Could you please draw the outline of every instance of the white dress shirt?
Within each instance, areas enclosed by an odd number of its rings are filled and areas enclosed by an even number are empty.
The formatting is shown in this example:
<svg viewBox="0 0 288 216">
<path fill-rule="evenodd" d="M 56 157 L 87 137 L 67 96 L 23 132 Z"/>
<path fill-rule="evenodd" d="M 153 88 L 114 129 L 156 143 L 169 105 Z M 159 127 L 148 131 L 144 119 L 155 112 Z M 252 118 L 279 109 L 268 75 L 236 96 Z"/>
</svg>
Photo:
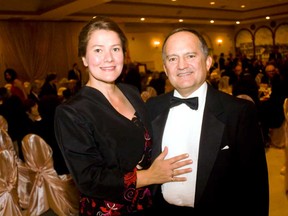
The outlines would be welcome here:
<svg viewBox="0 0 288 216">
<path fill-rule="evenodd" d="M 164 199 L 169 203 L 179 206 L 183 206 L 194 207 L 194 202 L 196 183 L 197 170 L 198 158 L 198 154 L 202 122 L 207 90 L 207 83 L 205 82 L 199 89 L 194 92 L 187 98 L 198 97 L 198 110 L 193 110 L 184 103 L 170 109 L 164 131 L 162 142 L 162 151 L 166 145 L 168 148 L 168 154 L 166 158 L 170 158 L 179 154 L 188 153 L 193 162 L 189 167 L 192 167 L 192 172 L 184 175 L 188 180 L 184 182 L 169 182 L 162 185 L 162 191 Z M 183 98 L 175 89 L 174 92 L 175 97 Z"/>
</svg>

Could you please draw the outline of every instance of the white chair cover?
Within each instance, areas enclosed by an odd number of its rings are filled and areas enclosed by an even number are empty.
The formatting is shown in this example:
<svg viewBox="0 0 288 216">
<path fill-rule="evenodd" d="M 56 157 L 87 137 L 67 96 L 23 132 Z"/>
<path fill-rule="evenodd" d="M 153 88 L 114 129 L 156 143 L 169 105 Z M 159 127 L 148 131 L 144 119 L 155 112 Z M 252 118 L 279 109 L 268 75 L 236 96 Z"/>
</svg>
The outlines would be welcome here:
<svg viewBox="0 0 288 216">
<path fill-rule="evenodd" d="M 9 150 L 14 156 L 17 165 L 18 171 L 18 180 L 17 189 L 21 208 L 26 209 L 28 206 L 30 193 L 32 185 L 30 178 L 29 171 L 29 170 L 24 163 L 17 155 L 11 138 L 7 132 L 3 129 L 0 128 L 0 150 Z"/>
<path fill-rule="evenodd" d="M 6 131 L 8 131 L 8 123 L 4 116 L 0 115 L 0 128 L 2 128 Z"/>
<path fill-rule="evenodd" d="M 17 191 L 17 167 L 16 163 L 15 158 L 12 152 L 8 150 L 1 150 L 0 153 L 0 215 L 6 216 L 22 216 L 19 203 Z"/>
<path fill-rule="evenodd" d="M 235 96 L 239 98 L 245 99 L 254 103 L 256 103 L 254 101 L 249 95 L 245 94 L 242 94 Z"/>
<path fill-rule="evenodd" d="M 271 140 L 271 144 L 275 147 L 280 148 L 284 148 L 285 146 L 285 121 L 283 121 L 282 125 L 278 128 L 273 128 L 269 129 L 270 133 Z"/>
<path fill-rule="evenodd" d="M 232 94 L 232 86 L 230 85 L 229 84 L 230 77 L 225 75 L 221 77 L 218 84 L 218 88 L 219 90 L 229 94 Z"/>
<path fill-rule="evenodd" d="M 26 215 L 38 216 L 45 212 L 51 208 L 58 216 L 78 215 L 79 199 L 79 194 L 71 175 L 65 174 L 59 176 L 55 170 L 54 167 L 51 147 L 39 136 L 35 134 L 27 134 L 22 141 L 22 148 L 26 166 L 30 169 L 30 176 L 33 184 L 30 195 L 30 200 Z"/>
<path fill-rule="evenodd" d="M 285 145 L 284 149 L 285 153 L 285 168 L 286 166 L 285 173 L 285 189 L 287 194 L 288 192 L 288 98 L 286 98 L 283 105 L 284 112 L 285 118 Z"/>
<path fill-rule="evenodd" d="M 13 142 L 10 136 L 6 130 L 2 128 L 0 128 L 0 149 L 3 150 L 7 150 L 11 151 L 16 154 L 16 151 L 15 153 Z"/>
</svg>

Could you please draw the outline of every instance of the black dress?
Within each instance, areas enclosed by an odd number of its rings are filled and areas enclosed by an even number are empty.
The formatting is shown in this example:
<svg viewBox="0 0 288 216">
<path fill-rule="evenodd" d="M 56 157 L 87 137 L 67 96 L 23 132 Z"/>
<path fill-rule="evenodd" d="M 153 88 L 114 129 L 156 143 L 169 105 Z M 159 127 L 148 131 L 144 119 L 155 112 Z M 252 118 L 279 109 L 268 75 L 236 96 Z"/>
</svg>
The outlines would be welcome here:
<svg viewBox="0 0 288 216">
<path fill-rule="evenodd" d="M 58 144 L 65 159 L 68 168 L 80 192 L 80 202 L 79 215 L 127 215 L 142 214 L 143 210 L 148 209 L 151 205 L 151 195 L 149 187 L 145 187 L 136 189 L 136 182 L 137 178 L 136 173 L 137 169 L 147 169 L 151 163 L 151 153 L 150 124 L 146 116 L 147 115 L 144 102 L 143 102 L 137 89 L 128 85 L 119 83 L 118 87 L 131 103 L 136 111 L 135 117 L 131 120 L 118 113 L 111 105 L 101 92 L 95 89 L 85 86 L 70 100 L 66 103 L 59 105 L 56 110 L 55 119 L 55 132 Z"/>
</svg>

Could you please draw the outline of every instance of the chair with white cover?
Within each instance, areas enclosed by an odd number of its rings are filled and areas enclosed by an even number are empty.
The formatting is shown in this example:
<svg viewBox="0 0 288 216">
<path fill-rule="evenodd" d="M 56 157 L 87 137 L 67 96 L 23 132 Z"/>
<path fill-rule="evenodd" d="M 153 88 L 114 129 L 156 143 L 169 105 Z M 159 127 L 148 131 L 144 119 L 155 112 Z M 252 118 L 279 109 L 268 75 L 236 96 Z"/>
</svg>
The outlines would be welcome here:
<svg viewBox="0 0 288 216">
<path fill-rule="evenodd" d="M 46 141 L 36 134 L 27 134 L 22 140 L 22 148 L 25 164 L 30 170 L 31 179 L 33 184 L 30 195 L 30 201 L 27 210 L 27 215 L 32 215 L 37 216 L 42 214 L 50 209 L 54 211 L 58 216 L 78 215 L 79 203 L 79 193 L 70 174 L 58 175 L 54 168 L 54 164 L 52 156 L 53 152 L 50 146 L 46 142 Z"/>
<path fill-rule="evenodd" d="M 270 128 L 269 130 L 271 141 L 271 145 L 277 148 L 285 148 L 285 129 L 286 122 L 287 120 L 285 119 L 287 114 L 286 115 L 285 108 L 286 110 L 288 109 L 284 107 L 287 106 L 284 104 L 287 104 L 287 100 L 285 99 L 283 103 L 283 109 L 285 117 L 283 122 L 282 123 L 280 127 L 276 128 Z"/>
<path fill-rule="evenodd" d="M 0 150 L 9 150 L 16 154 L 14 147 L 13 142 L 10 136 L 7 131 L 7 130 L 3 129 L 5 128 L 0 128 Z"/>
<path fill-rule="evenodd" d="M 285 180 L 285 189 L 287 194 L 288 192 L 288 99 L 287 97 L 284 101 L 283 107 L 285 118 L 285 133 L 284 131 L 285 137 L 285 145 L 284 149 L 285 153 L 285 165 L 284 163 L 285 169 L 285 174 L 284 172 Z"/>
<path fill-rule="evenodd" d="M 230 94 L 232 94 L 232 87 L 229 83 L 230 77 L 226 75 L 223 76 L 219 79 L 218 88 L 220 91 Z"/>
<path fill-rule="evenodd" d="M 8 150 L 1 150 L 0 153 L 0 215 L 6 216 L 22 216 L 21 209 L 17 192 L 17 167 L 16 163 L 15 158 L 12 152 Z"/>
<path fill-rule="evenodd" d="M 6 131 L 8 131 L 8 123 L 4 116 L 0 115 L 0 128 L 2 128 Z"/>
<path fill-rule="evenodd" d="M 254 103 L 256 103 L 254 101 L 249 95 L 245 94 L 240 94 L 235 97 L 245 99 Z"/>
<path fill-rule="evenodd" d="M 14 148 L 13 142 L 11 138 L 8 133 L 2 128 L 0 128 L 0 150 L 7 150 L 11 152 L 15 159 L 18 170 L 17 187 L 18 194 L 20 205 L 22 209 L 26 209 L 28 207 L 30 190 L 31 190 L 31 186 L 32 186 L 28 169 L 21 159 L 18 157 L 16 152 Z"/>
</svg>

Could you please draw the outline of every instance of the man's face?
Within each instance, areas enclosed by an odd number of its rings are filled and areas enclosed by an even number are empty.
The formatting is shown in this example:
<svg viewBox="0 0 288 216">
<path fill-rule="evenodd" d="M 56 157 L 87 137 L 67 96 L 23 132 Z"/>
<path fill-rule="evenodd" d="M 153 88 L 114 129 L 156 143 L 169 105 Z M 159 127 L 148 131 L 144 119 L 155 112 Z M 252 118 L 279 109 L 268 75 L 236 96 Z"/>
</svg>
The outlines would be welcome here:
<svg viewBox="0 0 288 216">
<path fill-rule="evenodd" d="M 164 70 L 169 79 L 171 84 L 175 87 L 180 94 L 185 97 L 189 95 L 200 87 L 205 81 L 210 67 L 212 62 L 212 58 L 210 56 L 206 58 L 201 47 L 200 41 L 197 36 L 189 32 L 179 32 L 170 36 L 166 42 L 164 49 L 165 56 L 164 63 Z"/>
</svg>

